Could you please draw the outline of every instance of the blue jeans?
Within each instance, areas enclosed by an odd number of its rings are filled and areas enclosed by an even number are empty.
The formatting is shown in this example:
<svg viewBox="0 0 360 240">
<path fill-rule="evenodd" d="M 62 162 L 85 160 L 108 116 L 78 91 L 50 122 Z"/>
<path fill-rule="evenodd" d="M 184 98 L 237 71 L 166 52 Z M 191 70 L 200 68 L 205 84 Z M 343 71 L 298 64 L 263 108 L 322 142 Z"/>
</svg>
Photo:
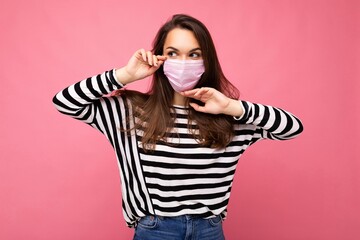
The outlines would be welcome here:
<svg viewBox="0 0 360 240">
<path fill-rule="evenodd" d="M 172 217 L 147 216 L 140 219 L 135 229 L 135 235 L 133 240 L 225 240 L 222 227 L 222 220 L 221 216 L 217 216 L 209 219 L 205 219 L 198 217 L 195 215 L 182 215 L 184 216 Z"/>
</svg>

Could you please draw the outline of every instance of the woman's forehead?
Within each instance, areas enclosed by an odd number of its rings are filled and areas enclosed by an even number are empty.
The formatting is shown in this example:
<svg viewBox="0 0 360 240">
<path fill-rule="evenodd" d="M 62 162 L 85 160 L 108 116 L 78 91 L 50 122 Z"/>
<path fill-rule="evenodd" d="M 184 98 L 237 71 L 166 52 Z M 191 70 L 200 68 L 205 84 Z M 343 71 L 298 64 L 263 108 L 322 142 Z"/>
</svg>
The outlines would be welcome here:
<svg viewBox="0 0 360 240">
<path fill-rule="evenodd" d="M 193 32 L 189 30 L 185 29 L 175 28 L 169 32 L 166 38 L 164 45 L 164 49 L 166 49 L 170 47 L 178 49 L 180 51 L 189 51 L 196 48 L 199 48 L 200 46 Z"/>
</svg>

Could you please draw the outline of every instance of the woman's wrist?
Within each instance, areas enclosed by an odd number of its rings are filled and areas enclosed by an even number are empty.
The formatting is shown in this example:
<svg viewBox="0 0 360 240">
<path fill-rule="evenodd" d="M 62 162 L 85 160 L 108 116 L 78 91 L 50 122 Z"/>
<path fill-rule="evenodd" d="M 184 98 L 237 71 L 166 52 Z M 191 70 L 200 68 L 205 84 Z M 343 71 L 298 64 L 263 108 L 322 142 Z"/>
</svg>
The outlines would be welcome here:
<svg viewBox="0 0 360 240">
<path fill-rule="evenodd" d="M 116 79 L 120 84 L 125 85 L 134 81 L 132 78 L 127 72 L 125 68 L 126 67 L 123 67 L 115 70 Z"/>
<path fill-rule="evenodd" d="M 239 100 L 231 99 L 227 107 L 225 108 L 223 113 L 227 115 L 233 116 L 234 118 L 239 119 L 244 115 L 244 109 L 241 102 Z"/>
</svg>

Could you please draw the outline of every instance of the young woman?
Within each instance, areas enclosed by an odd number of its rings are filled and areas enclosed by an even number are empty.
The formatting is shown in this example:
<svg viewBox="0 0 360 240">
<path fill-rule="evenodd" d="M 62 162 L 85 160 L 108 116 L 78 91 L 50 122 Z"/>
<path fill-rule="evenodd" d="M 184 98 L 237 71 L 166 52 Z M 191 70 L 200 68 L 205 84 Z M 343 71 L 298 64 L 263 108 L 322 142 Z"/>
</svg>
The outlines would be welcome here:
<svg viewBox="0 0 360 240">
<path fill-rule="evenodd" d="M 186 15 L 175 15 L 161 27 L 155 39 L 152 51 L 137 50 L 124 67 L 107 71 L 74 84 L 56 94 L 53 101 L 57 109 L 62 113 L 84 122 L 95 128 L 105 135 L 114 148 L 119 164 L 123 203 L 123 214 L 128 226 L 136 228 L 134 239 L 224 239 L 222 222 L 225 218 L 233 179 L 238 160 L 247 147 L 262 139 L 284 140 L 294 138 L 302 132 L 303 128 L 300 120 L 290 113 L 281 109 L 238 99 L 237 89 L 228 81 L 222 72 L 210 34 L 204 25 L 198 20 Z M 148 94 L 123 89 L 126 84 L 145 78 L 153 74 L 152 86 Z"/>
</svg>

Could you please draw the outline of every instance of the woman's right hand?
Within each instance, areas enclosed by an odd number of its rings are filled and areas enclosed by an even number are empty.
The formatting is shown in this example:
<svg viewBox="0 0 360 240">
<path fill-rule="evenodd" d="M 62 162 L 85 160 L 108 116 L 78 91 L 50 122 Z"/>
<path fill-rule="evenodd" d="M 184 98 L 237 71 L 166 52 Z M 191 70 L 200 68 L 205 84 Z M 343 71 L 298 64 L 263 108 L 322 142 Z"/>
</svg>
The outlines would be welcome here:
<svg viewBox="0 0 360 240">
<path fill-rule="evenodd" d="M 118 81 L 124 85 L 147 77 L 153 74 L 163 64 L 167 57 L 158 55 L 156 56 L 150 51 L 146 51 L 143 49 L 138 49 L 133 55 L 130 59 L 127 65 L 121 68 L 116 70 L 116 76 Z"/>
</svg>

